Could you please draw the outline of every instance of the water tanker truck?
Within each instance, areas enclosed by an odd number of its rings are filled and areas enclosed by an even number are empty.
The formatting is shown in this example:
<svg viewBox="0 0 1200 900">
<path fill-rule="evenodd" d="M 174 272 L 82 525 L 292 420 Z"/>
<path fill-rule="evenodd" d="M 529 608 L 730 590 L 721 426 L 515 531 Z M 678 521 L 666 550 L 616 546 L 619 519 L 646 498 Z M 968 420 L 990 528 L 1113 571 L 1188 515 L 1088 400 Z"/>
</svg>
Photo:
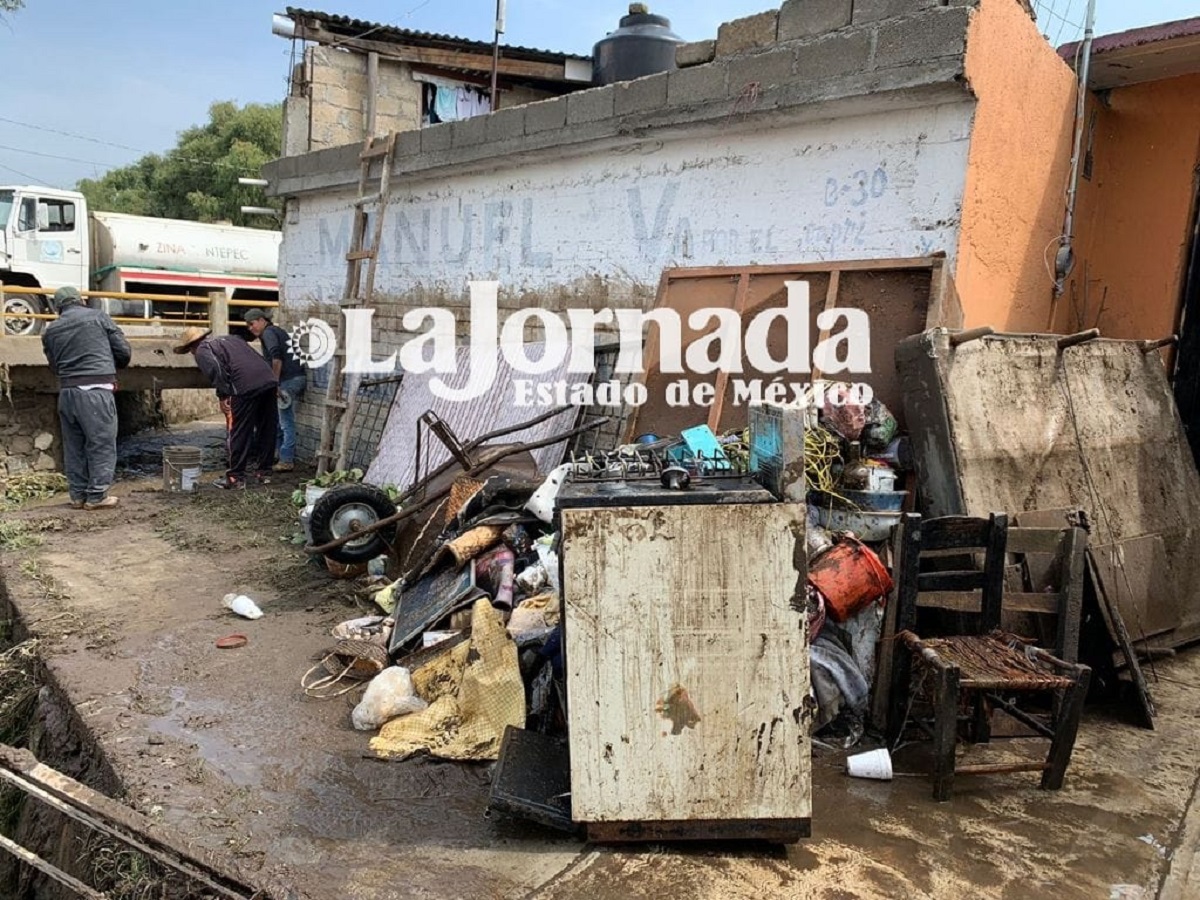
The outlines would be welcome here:
<svg viewBox="0 0 1200 900">
<path fill-rule="evenodd" d="M 151 295 L 155 298 L 94 298 L 90 303 L 116 317 L 166 321 L 206 318 L 207 307 L 187 300 L 224 289 L 230 299 L 269 304 L 278 302 L 277 264 L 281 233 L 259 229 L 93 211 L 81 193 L 38 186 L 0 186 L 0 285 L 45 289 L 40 293 L 3 293 L 4 323 L 6 334 L 37 334 L 45 321 L 25 316 L 50 312 L 48 300 L 57 288 L 68 285 L 84 290 Z"/>
</svg>

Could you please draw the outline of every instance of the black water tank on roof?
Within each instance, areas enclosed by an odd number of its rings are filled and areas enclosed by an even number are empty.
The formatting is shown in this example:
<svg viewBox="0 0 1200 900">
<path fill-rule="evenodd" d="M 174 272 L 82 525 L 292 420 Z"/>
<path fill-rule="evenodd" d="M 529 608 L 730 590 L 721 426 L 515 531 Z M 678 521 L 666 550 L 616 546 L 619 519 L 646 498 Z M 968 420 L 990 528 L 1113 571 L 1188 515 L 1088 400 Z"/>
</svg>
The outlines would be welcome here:
<svg viewBox="0 0 1200 900">
<path fill-rule="evenodd" d="M 593 84 L 603 85 L 676 69 L 675 55 L 677 45 L 684 41 L 670 30 L 670 21 L 665 17 L 650 14 L 645 4 L 634 3 L 629 5 L 629 14 L 622 18 L 618 29 L 595 44 L 593 52 Z"/>
</svg>

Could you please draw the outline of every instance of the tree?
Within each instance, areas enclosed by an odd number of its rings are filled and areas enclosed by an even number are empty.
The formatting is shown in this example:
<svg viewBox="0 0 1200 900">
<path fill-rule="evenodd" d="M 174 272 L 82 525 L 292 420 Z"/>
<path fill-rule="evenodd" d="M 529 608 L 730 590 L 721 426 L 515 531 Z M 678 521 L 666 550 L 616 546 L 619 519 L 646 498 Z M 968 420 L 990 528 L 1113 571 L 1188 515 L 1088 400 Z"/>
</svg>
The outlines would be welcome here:
<svg viewBox="0 0 1200 900">
<path fill-rule="evenodd" d="M 277 223 L 264 216 L 244 216 L 239 209 L 244 205 L 279 207 L 265 200 L 261 188 L 239 186 L 238 177 L 258 177 L 262 166 L 279 155 L 282 142 L 282 107 L 278 104 L 249 104 L 241 108 L 229 101 L 211 104 L 208 123 L 181 131 L 176 147 L 162 155 L 150 154 L 125 167 L 111 170 L 99 179 L 82 179 L 77 186 L 93 208 L 107 211 L 212 222 L 223 221 L 263 228 L 277 228 Z"/>
<path fill-rule="evenodd" d="M 19 10 L 25 6 L 25 0 L 0 0 L 0 12 L 14 12 Z"/>
</svg>

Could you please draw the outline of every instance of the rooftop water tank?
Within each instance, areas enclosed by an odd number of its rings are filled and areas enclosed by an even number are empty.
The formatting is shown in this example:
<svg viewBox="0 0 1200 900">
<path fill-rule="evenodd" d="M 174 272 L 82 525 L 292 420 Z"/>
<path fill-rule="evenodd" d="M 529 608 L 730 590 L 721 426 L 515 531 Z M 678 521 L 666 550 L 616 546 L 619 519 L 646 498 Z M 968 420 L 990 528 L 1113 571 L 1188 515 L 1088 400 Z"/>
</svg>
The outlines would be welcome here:
<svg viewBox="0 0 1200 900">
<path fill-rule="evenodd" d="M 645 4 L 634 3 L 629 5 L 629 14 L 620 19 L 620 27 L 595 44 L 593 51 L 593 84 L 603 85 L 676 69 L 675 55 L 677 45 L 684 41 L 670 30 L 670 20 L 665 17 L 650 14 Z"/>
</svg>

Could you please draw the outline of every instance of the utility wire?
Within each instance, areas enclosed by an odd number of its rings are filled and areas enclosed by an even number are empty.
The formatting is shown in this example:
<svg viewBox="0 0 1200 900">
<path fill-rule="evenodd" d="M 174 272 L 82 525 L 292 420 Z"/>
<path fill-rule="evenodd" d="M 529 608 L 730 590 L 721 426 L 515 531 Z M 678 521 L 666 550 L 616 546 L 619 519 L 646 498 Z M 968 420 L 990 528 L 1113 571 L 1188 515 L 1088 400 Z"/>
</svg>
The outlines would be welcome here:
<svg viewBox="0 0 1200 900">
<path fill-rule="evenodd" d="M 248 174 L 255 174 L 251 168 L 240 168 L 234 164 L 215 160 L 208 160 L 172 155 L 172 151 L 159 152 L 117 143 L 72 132 L 20 121 L 0 116 L 0 123 L 4 123 L 111 147 L 145 155 L 155 155 L 165 159 L 169 157 L 176 161 L 193 164 L 211 166 L 215 168 L 227 168 Z M 111 163 L 103 163 L 87 160 L 67 160 L 105 166 L 112 168 L 123 164 Z M 17 150 L 16 148 L 7 148 L 18 152 L 33 153 L 34 151 Z M 51 157 L 54 158 L 69 159 L 65 157 Z"/>
<path fill-rule="evenodd" d="M 27 173 L 4 164 L 0 164 L 0 168 L 13 173 L 25 179 L 31 184 L 47 184 L 44 180 L 38 178 Z"/>
</svg>

